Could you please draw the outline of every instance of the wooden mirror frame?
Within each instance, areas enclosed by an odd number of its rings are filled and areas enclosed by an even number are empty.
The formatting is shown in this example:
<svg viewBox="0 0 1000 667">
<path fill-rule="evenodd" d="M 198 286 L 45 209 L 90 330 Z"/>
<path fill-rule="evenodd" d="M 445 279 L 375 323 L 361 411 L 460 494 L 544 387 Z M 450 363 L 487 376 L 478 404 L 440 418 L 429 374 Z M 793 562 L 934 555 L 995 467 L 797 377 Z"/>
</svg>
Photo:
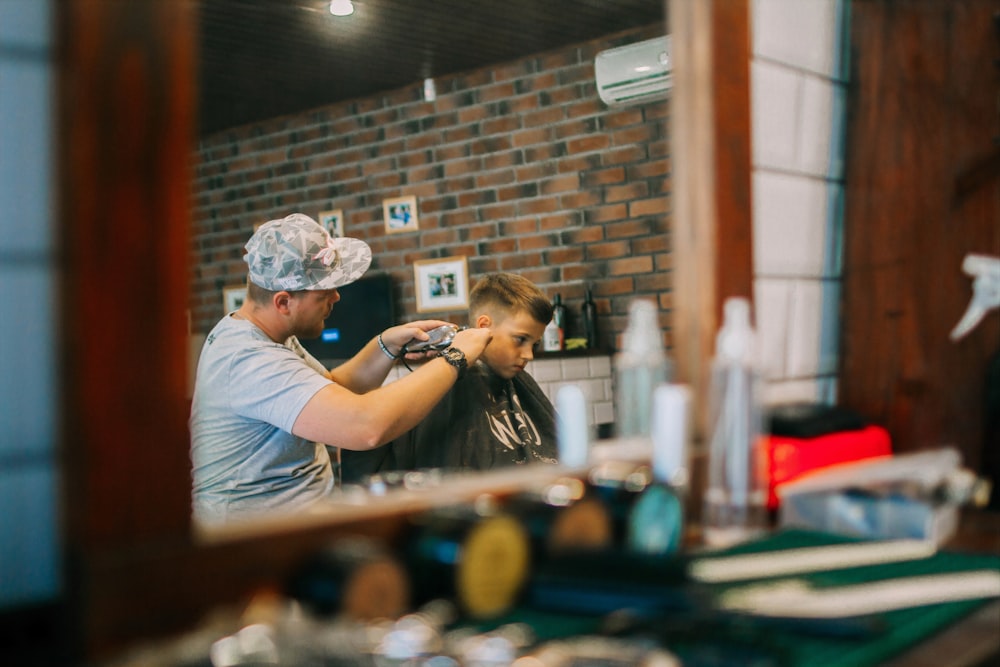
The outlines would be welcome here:
<svg viewBox="0 0 1000 667">
<path fill-rule="evenodd" d="M 66 613 L 72 641 L 71 652 L 92 658 L 108 655 L 131 643 L 193 627 L 204 613 L 222 603 L 234 603 L 260 588 L 277 586 L 297 560 L 337 534 L 362 532 L 392 541 L 404 519 L 399 515 L 293 530 L 204 545 L 194 538 L 190 516 L 190 465 L 187 430 L 187 301 L 189 297 L 191 147 L 194 142 L 196 27 L 194 4 L 141 0 L 121 4 L 99 0 L 71 0 L 57 4 L 61 67 L 58 117 L 60 196 L 57 236 L 62 255 L 60 360 Z M 719 294 L 750 294 L 749 32 L 747 0 L 691 2 L 673 0 L 669 6 L 677 65 L 671 125 L 674 189 L 677 349 L 681 376 L 700 392 L 720 306 Z"/>
</svg>

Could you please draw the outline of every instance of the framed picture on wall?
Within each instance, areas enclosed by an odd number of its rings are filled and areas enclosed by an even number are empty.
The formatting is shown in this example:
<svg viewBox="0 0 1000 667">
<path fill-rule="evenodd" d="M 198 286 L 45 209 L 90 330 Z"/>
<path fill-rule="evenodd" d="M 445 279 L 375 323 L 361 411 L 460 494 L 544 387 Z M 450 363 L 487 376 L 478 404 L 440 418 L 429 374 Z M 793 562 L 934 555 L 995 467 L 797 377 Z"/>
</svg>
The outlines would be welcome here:
<svg viewBox="0 0 1000 667">
<path fill-rule="evenodd" d="M 419 226 L 416 197 L 412 196 L 385 199 L 383 203 L 384 221 L 386 233 L 391 234 L 417 231 Z"/>
<path fill-rule="evenodd" d="M 422 260 L 414 262 L 414 279 L 417 308 L 417 312 L 431 312 L 461 310 L 468 307 L 468 280 L 467 259 L 464 255 L 438 259 Z"/>
<path fill-rule="evenodd" d="M 246 299 L 247 288 L 245 284 L 244 285 L 224 287 L 223 291 L 224 311 L 227 314 L 240 308 Z"/>
<path fill-rule="evenodd" d="M 342 209 L 337 209 L 320 212 L 318 221 L 327 231 L 333 237 L 344 237 L 343 224 L 343 213 Z"/>
</svg>

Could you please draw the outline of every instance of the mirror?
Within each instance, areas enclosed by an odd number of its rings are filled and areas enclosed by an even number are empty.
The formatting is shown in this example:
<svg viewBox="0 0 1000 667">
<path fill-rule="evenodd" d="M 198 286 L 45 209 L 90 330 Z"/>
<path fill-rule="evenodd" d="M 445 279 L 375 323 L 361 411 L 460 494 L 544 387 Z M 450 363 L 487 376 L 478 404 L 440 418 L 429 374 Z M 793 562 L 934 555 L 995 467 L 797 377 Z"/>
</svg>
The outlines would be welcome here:
<svg viewBox="0 0 1000 667">
<path fill-rule="evenodd" d="M 499 270 L 518 272 L 567 304 L 569 329 L 577 335 L 583 330 L 581 308 L 587 289 L 593 289 L 598 308 L 599 353 L 607 359 L 624 327 L 630 302 L 637 297 L 653 298 L 669 346 L 671 297 L 669 102 L 657 95 L 610 107 L 599 98 L 593 64 L 597 53 L 664 35 L 665 4 L 647 0 L 602 9 L 569 3 L 439 3 L 432 16 L 409 16 L 413 3 L 359 2 L 356 15 L 341 19 L 316 11 L 316 3 L 205 3 L 201 40 L 202 104 L 193 229 L 199 260 L 193 271 L 192 332 L 203 337 L 223 314 L 223 293 L 244 281 L 243 244 L 257 224 L 299 210 L 317 219 L 334 210 L 343 233 L 369 242 L 375 257 L 370 273 L 390 275 L 397 321 L 433 317 L 468 324 L 464 309 L 420 312 L 414 268 L 422 262 L 467 258 L 469 284 L 482 274 Z M 419 217 L 419 226 L 399 234 L 384 217 L 384 202 L 409 197 Z M 610 362 L 605 377 L 587 378 L 601 394 L 594 424 L 611 421 Z M 254 63 L 242 42 L 252 42 L 268 63 Z M 329 39 L 339 48 L 323 51 L 316 41 Z M 227 118 L 251 123 L 223 130 Z"/>
</svg>

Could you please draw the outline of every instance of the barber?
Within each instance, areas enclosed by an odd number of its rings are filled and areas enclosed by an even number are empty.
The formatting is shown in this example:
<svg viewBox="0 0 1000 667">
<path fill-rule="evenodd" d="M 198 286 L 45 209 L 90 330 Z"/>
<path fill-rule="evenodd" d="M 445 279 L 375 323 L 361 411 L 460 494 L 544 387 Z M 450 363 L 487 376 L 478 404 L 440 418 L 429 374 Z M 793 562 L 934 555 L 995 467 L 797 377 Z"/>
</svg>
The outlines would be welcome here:
<svg viewBox="0 0 1000 667">
<path fill-rule="evenodd" d="M 337 289 L 360 278 L 372 263 L 371 249 L 359 239 L 331 237 L 324 228 L 306 215 L 296 213 L 262 225 L 247 243 L 248 297 L 239 309 L 224 316 L 207 337 L 198 364 L 190 419 L 194 516 L 201 523 L 219 523 L 248 518 L 264 512 L 297 511 L 332 494 L 335 478 L 326 444 L 350 450 L 367 450 L 381 446 L 417 425 L 449 390 L 464 369 L 477 360 L 492 337 L 489 329 L 469 329 L 457 333 L 450 349 L 399 380 L 384 386 L 385 378 L 407 342 L 428 339 L 427 331 L 446 323 L 436 320 L 417 321 L 385 330 L 348 361 L 329 371 L 302 347 L 298 338 L 317 338 L 340 295 Z"/>
</svg>

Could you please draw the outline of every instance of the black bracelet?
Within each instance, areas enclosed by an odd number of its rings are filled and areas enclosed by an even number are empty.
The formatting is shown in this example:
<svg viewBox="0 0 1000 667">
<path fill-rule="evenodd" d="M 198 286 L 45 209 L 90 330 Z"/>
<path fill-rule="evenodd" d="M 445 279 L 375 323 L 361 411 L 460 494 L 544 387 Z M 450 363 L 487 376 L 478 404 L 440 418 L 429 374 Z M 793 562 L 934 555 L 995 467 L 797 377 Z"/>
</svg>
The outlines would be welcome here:
<svg viewBox="0 0 1000 667">
<path fill-rule="evenodd" d="M 381 332 L 377 337 L 377 342 L 383 353 L 389 358 L 394 361 L 399 360 L 399 355 L 395 355 L 392 353 L 390 351 L 384 343 L 382 337 Z"/>
</svg>

